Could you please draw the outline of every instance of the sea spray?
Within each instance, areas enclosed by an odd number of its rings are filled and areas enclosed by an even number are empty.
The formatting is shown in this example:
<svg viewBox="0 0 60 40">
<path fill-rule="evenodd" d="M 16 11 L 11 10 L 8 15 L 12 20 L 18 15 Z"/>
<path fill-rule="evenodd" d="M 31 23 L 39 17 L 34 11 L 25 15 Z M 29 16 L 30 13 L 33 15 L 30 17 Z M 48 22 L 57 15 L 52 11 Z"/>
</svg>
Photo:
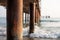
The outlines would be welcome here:
<svg viewBox="0 0 60 40">
<path fill-rule="evenodd" d="M 35 38 L 59 38 L 60 36 L 60 31 L 58 30 L 54 30 L 46 29 L 45 27 L 45 29 L 36 25 L 35 26 L 34 33 L 32 33 L 31 32 L 30 37 Z M 25 28 L 23 28 L 23 36 L 28 36 L 29 32 L 29 26 Z M 0 27 L 0 35 L 6 35 L 6 28 Z"/>
<path fill-rule="evenodd" d="M 35 28 L 34 33 L 31 33 L 30 36 L 31 37 L 35 38 L 33 37 L 38 38 L 56 38 L 60 37 L 60 32 L 59 31 L 55 32 L 57 31 L 53 31 L 41 28 L 35 25 Z M 24 33 L 23 31 L 23 36 L 28 36 L 29 31 L 29 27 L 23 29 Z"/>
<path fill-rule="evenodd" d="M 7 35 L 6 31 L 6 27 L 1 27 L 0 25 L 0 36 L 6 36 Z"/>
</svg>

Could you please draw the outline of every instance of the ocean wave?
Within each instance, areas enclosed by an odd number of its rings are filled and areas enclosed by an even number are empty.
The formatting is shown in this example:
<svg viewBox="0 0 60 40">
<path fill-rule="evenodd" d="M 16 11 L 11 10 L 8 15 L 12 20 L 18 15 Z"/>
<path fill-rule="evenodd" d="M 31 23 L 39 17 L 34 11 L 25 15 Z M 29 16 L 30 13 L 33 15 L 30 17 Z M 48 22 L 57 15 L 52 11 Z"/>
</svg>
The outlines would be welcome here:
<svg viewBox="0 0 60 40">
<path fill-rule="evenodd" d="M 42 28 L 36 25 L 35 26 L 34 33 L 29 34 L 29 26 L 25 28 L 23 28 L 23 36 L 29 36 L 30 34 L 30 37 L 35 38 L 60 38 L 60 30 L 59 32 L 60 29 L 54 30 L 55 29 L 49 30 L 51 29 Z M 0 36 L 6 36 L 7 35 L 6 32 L 6 28 L 0 27 Z"/>
<path fill-rule="evenodd" d="M 52 31 L 52 30 L 43 29 L 37 26 L 35 26 L 35 27 L 34 33 L 31 33 L 30 36 L 31 37 L 35 38 L 33 37 L 40 38 L 59 38 L 60 36 L 60 31 L 55 31 L 57 30 Z M 24 36 L 28 36 L 29 31 L 29 27 L 22 29 L 24 30 L 23 35 Z"/>
<path fill-rule="evenodd" d="M 6 27 L 0 27 L 0 36 L 6 36 Z"/>
</svg>

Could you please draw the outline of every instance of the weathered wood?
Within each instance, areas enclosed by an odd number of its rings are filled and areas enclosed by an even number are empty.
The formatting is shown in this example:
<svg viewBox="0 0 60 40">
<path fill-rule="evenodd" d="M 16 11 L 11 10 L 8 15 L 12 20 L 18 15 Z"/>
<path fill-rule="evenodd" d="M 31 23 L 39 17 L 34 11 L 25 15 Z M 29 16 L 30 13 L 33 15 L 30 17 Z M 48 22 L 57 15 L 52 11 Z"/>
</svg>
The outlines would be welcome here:
<svg viewBox="0 0 60 40">
<path fill-rule="evenodd" d="M 21 40 L 23 37 L 22 38 L 23 34 L 23 25 L 22 20 L 23 8 L 23 0 L 8 0 L 7 3 L 8 4 L 7 7 L 7 40 L 14 40 L 15 38 L 19 40 Z"/>
<path fill-rule="evenodd" d="M 35 23 L 38 23 L 40 19 L 41 13 L 40 15 L 40 10 L 39 12 L 37 8 L 36 7 L 35 16 Z"/>
<path fill-rule="evenodd" d="M 34 22 L 35 18 L 35 3 L 30 3 L 30 27 L 29 34 L 34 32 L 34 24 L 35 20 Z"/>
<path fill-rule="evenodd" d="M 27 0 L 23 0 L 23 10 L 25 13 L 29 13 L 29 3 L 32 2 L 33 3 L 35 1 L 37 4 L 37 9 L 39 6 L 39 0 Z M 7 3 L 6 5 L 7 1 L 8 0 L 0 0 L 0 4 L 3 6 L 7 6 Z M 13 0 L 11 0 L 11 1 L 12 1 Z M 38 10 L 39 10 L 39 9 L 38 8 Z"/>
</svg>

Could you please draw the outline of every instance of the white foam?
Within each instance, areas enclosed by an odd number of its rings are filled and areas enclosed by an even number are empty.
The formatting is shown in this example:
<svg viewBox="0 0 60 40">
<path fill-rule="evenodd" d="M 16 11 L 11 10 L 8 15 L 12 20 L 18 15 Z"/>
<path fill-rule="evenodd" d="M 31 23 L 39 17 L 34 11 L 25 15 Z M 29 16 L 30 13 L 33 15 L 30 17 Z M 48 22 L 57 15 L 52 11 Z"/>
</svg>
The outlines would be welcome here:
<svg viewBox="0 0 60 40">
<path fill-rule="evenodd" d="M 2 27 L 0 27 L 0 34 L 1 36 L 6 35 L 6 28 Z"/>
<path fill-rule="evenodd" d="M 34 33 L 31 33 L 30 36 L 31 37 L 35 38 L 33 37 L 41 38 L 39 37 L 44 38 L 56 38 L 60 37 L 60 32 L 58 31 L 56 31 L 52 30 L 54 31 L 50 30 L 43 29 L 37 26 L 35 26 L 35 28 Z M 23 36 L 27 36 L 29 31 L 29 27 L 22 29 L 24 30 L 23 35 Z"/>
<path fill-rule="evenodd" d="M 41 38 L 39 37 L 44 38 L 56 38 L 60 37 L 60 31 L 56 30 L 44 29 L 40 27 L 39 28 L 36 24 L 35 27 L 34 33 L 31 33 L 30 36 L 31 37 L 35 38 L 33 37 Z M 23 36 L 28 36 L 29 31 L 29 27 L 25 28 L 23 28 Z M 0 35 L 6 35 L 6 28 L 0 27 Z M 2 30 L 2 31 L 1 32 L 1 30 Z"/>
</svg>

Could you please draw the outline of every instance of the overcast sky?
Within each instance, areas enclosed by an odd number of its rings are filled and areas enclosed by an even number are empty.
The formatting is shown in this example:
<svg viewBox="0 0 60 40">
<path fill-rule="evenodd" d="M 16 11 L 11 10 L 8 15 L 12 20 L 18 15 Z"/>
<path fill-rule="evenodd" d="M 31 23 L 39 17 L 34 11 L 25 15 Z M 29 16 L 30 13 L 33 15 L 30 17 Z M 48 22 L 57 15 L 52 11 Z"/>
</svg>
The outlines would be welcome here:
<svg viewBox="0 0 60 40">
<path fill-rule="evenodd" d="M 0 17 L 6 17 L 6 11 L 5 7 L 1 6 L 0 7 Z"/>
<path fill-rule="evenodd" d="M 44 16 L 49 16 L 53 17 L 60 18 L 60 0 L 41 0 L 41 15 Z M 0 6 L 0 17 L 5 17 L 6 15 L 6 11 L 5 7 Z"/>
<path fill-rule="evenodd" d="M 41 0 L 41 15 L 45 15 L 44 16 L 48 15 L 52 17 L 60 18 L 60 0 Z"/>
</svg>

